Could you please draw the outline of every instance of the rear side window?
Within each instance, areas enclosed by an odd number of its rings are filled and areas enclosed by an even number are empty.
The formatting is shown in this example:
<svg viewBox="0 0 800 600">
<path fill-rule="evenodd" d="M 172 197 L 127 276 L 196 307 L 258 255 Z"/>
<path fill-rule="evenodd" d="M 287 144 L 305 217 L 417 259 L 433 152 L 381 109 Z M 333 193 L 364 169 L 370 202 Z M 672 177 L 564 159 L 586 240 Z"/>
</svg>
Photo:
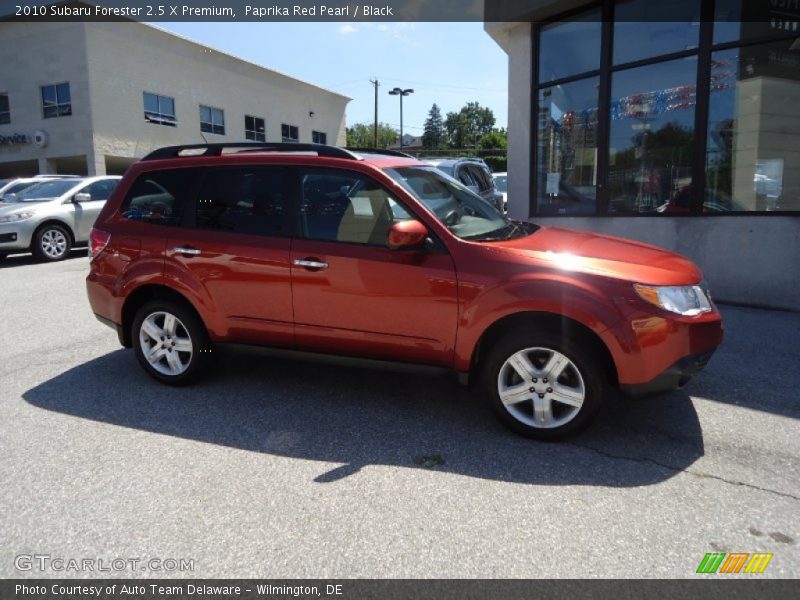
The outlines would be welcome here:
<svg viewBox="0 0 800 600">
<path fill-rule="evenodd" d="M 288 181 L 287 170 L 280 167 L 238 167 L 208 169 L 202 179 L 195 204 L 195 228 L 254 235 L 277 236 L 287 235 L 286 218 L 286 188 Z"/>
<path fill-rule="evenodd" d="M 102 180 L 93 183 L 83 190 L 82 191 L 86 193 L 89 193 L 92 201 L 104 201 L 108 199 L 118 183 L 118 180 Z"/>
<path fill-rule="evenodd" d="M 176 169 L 162 171 L 143 173 L 134 183 L 122 204 L 121 213 L 124 218 L 131 220 L 143 221 L 156 224 L 175 226 L 179 225 L 183 216 L 186 199 L 192 194 L 197 176 L 197 169 Z"/>
</svg>

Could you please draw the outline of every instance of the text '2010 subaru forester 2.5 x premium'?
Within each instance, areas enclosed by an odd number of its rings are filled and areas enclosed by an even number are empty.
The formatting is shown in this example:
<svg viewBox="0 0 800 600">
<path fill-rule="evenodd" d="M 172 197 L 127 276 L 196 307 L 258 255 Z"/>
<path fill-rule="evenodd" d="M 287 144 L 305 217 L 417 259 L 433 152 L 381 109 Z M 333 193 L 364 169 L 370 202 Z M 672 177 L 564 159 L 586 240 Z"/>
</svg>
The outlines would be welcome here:
<svg viewBox="0 0 800 600">
<path fill-rule="evenodd" d="M 606 390 L 615 387 L 631 395 L 654 393 L 680 387 L 704 366 L 722 339 L 721 317 L 709 297 L 699 269 L 690 260 L 653 246 L 590 233 L 512 221 L 446 174 L 400 153 L 368 153 L 310 144 L 215 144 L 159 149 L 130 168 L 97 219 L 90 241 L 91 270 L 86 282 L 92 310 L 100 320 L 116 329 L 122 345 L 132 347 L 144 371 L 165 384 L 185 384 L 205 373 L 212 345 L 243 344 L 310 353 L 447 367 L 482 387 L 500 419 L 517 432 L 539 439 L 554 439 L 577 433 L 595 418 Z"/>
</svg>

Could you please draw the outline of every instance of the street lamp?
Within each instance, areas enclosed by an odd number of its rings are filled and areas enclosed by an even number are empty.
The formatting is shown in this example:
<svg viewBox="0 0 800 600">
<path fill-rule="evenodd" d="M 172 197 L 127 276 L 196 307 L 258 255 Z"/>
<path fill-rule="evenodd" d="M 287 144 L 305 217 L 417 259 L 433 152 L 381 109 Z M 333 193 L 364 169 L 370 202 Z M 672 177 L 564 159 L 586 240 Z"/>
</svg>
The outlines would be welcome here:
<svg viewBox="0 0 800 600">
<path fill-rule="evenodd" d="M 414 89 L 403 89 L 396 87 L 389 91 L 389 95 L 398 95 L 400 98 L 400 149 L 402 152 L 403 146 L 403 97 L 414 93 Z"/>
</svg>

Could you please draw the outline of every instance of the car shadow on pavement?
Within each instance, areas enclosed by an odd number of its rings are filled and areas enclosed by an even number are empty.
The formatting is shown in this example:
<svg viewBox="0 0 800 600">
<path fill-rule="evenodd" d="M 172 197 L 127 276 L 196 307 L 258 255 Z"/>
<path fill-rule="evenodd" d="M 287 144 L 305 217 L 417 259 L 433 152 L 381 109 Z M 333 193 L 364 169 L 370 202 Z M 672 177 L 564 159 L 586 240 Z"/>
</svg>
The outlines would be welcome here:
<svg viewBox="0 0 800 600">
<path fill-rule="evenodd" d="M 35 258 L 32 254 L 17 254 L 8 256 L 4 259 L 0 259 L 0 269 L 7 268 L 18 267 L 27 265 L 42 264 L 49 264 Z M 84 246 L 71 250 L 65 260 L 79 258 L 87 257 L 87 250 Z"/>
<path fill-rule="evenodd" d="M 24 400 L 37 407 L 104 423 L 249 451 L 342 464 L 314 479 L 321 484 L 336 481 L 370 465 L 393 465 L 411 468 L 424 468 L 486 479 L 530 484 L 567 485 L 637 486 L 657 483 L 675 475 L 703 455 L 703 441 L 699 421 L 688 395 L 679 391 L 657 398 L 635 402 L 611 398 L 592 427 L 582 435 L 562 443 L 539 443 L 519 437 L 498 424 L 483 397 L 458 385 L 452 377 L 380 371 L 237 354 L 218 356 L 217 366 L 207 379 L 194 386 L 181 388 L 166 387 L 150 379 L 139 367 L 131 351 L 119 350 L 80 365 L 23 393 Z"/>
</svg>

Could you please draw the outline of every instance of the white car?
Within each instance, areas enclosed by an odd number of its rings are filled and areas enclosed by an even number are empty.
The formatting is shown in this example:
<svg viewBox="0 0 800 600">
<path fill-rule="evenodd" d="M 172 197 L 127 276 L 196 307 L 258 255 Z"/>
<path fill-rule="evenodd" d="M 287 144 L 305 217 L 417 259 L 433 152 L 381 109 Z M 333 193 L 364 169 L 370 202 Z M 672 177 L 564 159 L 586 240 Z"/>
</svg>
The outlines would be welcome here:
<svg viewBox="0 0 800 600">
<path fill-rule="evenodd" d="M 495 184 L 496 190 L 502 194 L 502 201 L 503 213 L 507 212 L 507 172 L 496 172 L 492 174 Z"/>
<path fill-rule="evenodd" d="M 101 209 L 121 178 L 117 176 L 102 176 L 96 177 L 57 179 L 43 179 L 18 193 L 8 194 L 0 204 L 0 258 L 5 258 L 8 254 L 31 251 L 38 259 L 45 261 L 56 261 L 64 259 L 74 245 L 87 242 L 93 225 Z"/>
<path fill-rule="evenodd" d="M 13 178 L 0 181 L 0 201 L 5 196 L 14 193 L 18 193 L 35 184 L 47 180 L 55 179 L 74 178 L 78 176 L 70 175 L 36 175 L 29 177 Z"/>
</svg>

